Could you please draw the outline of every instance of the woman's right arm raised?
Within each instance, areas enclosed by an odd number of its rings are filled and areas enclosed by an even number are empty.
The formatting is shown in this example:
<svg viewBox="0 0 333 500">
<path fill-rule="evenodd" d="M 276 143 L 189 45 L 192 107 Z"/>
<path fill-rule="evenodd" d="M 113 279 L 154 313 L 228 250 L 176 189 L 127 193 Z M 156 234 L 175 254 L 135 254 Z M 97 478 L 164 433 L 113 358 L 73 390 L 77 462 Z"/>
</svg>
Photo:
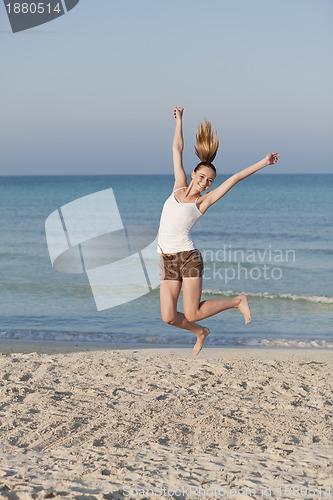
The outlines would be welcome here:
<svg viewBox="0 0 333 500">
<path fill-rule="evenodd" d="M 174 190 L 187 185 L 187 179 L 186 174 L 183 167 L 182 156 L 184 144 L 183 145 L 182 122 L 182 117 L 184 108 L 180 107 L 174 107 L 174 115 L 176 119 L 176 126 L 172 148 L 173 152 L 173 156 L 174 172 L 175 181 L 173 189 Z"/>
</svg>

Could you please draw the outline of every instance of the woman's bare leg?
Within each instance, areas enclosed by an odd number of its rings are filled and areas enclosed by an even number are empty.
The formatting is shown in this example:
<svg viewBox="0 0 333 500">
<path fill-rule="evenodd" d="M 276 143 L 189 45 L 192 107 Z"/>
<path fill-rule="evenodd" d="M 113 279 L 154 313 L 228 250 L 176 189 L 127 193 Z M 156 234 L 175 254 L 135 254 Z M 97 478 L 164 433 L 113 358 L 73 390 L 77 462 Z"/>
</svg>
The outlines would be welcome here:
<svg viewBox="0 0 333 500">
<path fill-rule="evenodd" d="M 183 313 L 177 312 L 177 303 L 182 284 L 180 281 L 172 280 L 162 280 L 160 286 L 160 299 L 162 319 L 166 323 L 182 329 L 190 331 L 197 335 L 197 341 L 194 347 L 194 354 L 197 355 L 201 350 L 203 342 L 209 333 L 209 329 L 193 322 L 188 321 Z"/>
<path fill-rule="evenodd" d="M 236 297 L 228 299 L 220 299 L 201 301 L 202 285 L 202 278 L 183 278 L 183 295 L 184 313 L 186 318 L 191 321 L 200 321 L 216 314 L 224 310 L 235 308 L 239 310 L 243 315 L 245 320 L 245 324 L 248 324 L 251 320 L 251 312 L 245 295 L 240 295 Z"/>
</svg>

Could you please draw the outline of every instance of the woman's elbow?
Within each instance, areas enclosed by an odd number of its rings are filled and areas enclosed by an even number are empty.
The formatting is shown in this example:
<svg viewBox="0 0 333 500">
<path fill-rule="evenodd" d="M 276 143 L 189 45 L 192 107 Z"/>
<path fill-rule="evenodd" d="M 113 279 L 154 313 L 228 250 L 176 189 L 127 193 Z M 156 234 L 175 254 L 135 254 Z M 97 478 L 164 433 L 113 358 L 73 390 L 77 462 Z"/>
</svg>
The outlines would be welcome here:
<svg viewBox="0 0 333 500">
<path fill-rule="evenodd" d="M 240 173 L 237 173 L 233 175 L 231 179 L 232 179 L 233 186 L 234 185 L 235 185 L 240 181 L 242 180 L 242 175 L 241 177 Z"/>
</svg>

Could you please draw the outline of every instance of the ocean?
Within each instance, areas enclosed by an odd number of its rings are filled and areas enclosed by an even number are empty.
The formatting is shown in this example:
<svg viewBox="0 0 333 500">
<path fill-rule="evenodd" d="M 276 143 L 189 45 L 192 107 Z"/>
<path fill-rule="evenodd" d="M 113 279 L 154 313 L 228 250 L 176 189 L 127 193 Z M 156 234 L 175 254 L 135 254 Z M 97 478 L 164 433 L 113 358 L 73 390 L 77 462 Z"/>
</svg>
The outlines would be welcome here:
<svg viewBox="0 0 333 500">
<path fill-rule="evenodd" d="M 204 345 L 211 346 L 306 347 L 333 348 L 333 275 L 332 271 L 333 239 L 332 221 L 333 207 L 333 175 L 256 174 L 238 184 L 225 197 L 210 208 L 194 227 L 192 235 L 204 258 L 203 300 L 228 297 L 242 293 L 247 293 L 253 320 L 246 326 L 242 316 L 237 310 L 229 310 L 200 322 L 212 330 Z M 148 226 L 157 232 L 163 203 L 172 191 L 173 179 L 172 175 L 108 176 L 4 176 L 0 177 L 1 223 L 0 266 L 1 279 L 0 326 L 0 339 L 72 341 L 91 341 L 131 347 L 160 346 L 172 347 L 193 345 L 196 339 L 192 333 L 164 324 L 161 319 L 158 287 L 138 298 L 118 306 L 97 310 L 87 275 L 58 272 L 52 267 L 45 232 L 45 222 L 48 216 L 60 207 L 84 196 L 112 188 L 124 226 Z M 214 186 L 227 178 L 219 175 Z"/>
</svg>

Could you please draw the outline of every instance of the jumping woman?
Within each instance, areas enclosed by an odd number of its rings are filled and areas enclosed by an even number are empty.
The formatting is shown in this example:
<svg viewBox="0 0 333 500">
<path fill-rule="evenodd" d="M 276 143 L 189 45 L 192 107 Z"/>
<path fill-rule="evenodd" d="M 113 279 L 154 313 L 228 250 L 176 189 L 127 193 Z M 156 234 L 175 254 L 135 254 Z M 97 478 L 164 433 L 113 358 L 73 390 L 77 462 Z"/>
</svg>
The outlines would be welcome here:
<svg viewBox="0 0 333 500">
<path fill-rule="evenodd" d="M 191 181 L 189 186 L 182 162 L 183 144 L 182 122 L 183 112 L 183 107 L 174 107 L 174 114 L 176 121 L 176 126 L 173 143 L 173 160 L 175 181 L 172 194 L 165 202 L 161 216 L 158 240 L 158 251 L 161 255 L 160 260 L 160 298 L 162 319 L 166 323 L 192 332 L 198 337 L 193 350 L 196 356 L 201 350 L 205 339 L 210 332 L 208 328 L 200 325 L 197 322 L 228 309 L 234 308 L 239 310 L 245 318 L 245 325 L 251 321 L 251 312 L 245 295 L 241 295 L 228 299 L 209 300 L 201 301 L 203 268 L 203 260 L 201 254 L 190 237 L 190 231 L 199 218 L 206 212 L 208 208 L 219 200 L 237 183 L 261 169 L 277 162 L 279 155 L 275 153 L 271 153 L 257 163 L 233 175 L 214 190 L 204 193 L 213 183 L 216 176 L 216 169 L 212 162 L 216 155 L 219 144 L 218 134 L 214 132 L 210 122 L 205 121 L 199 125 L 196 135 L 196 143 L 195 150 L 200 162 L 191 173 Z M 183 302 L 184 314 L 177 311 L 177 304 L 182 285 L 183 285 Z"/>
</svg>

